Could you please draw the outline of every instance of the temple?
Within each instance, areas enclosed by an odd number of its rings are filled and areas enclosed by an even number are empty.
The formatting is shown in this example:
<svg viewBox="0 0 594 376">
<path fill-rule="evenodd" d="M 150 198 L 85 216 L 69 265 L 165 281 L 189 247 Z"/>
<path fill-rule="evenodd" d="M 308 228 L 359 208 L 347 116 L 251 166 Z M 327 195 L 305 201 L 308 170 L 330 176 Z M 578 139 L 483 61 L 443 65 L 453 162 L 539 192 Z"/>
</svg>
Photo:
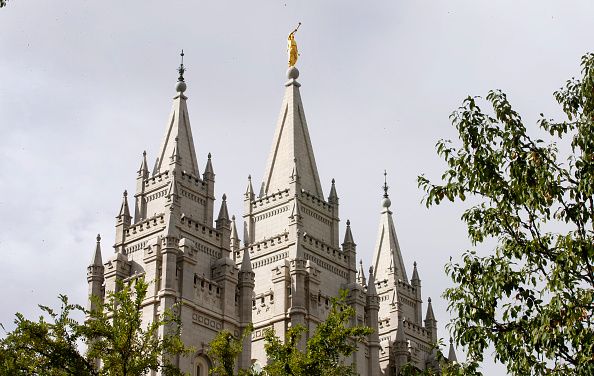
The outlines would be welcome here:
<svg viewBox="0 0 594 376">
<path fill-rule="evenodd" d="M 311 333 L 328 314 L 331 299 L 342 289 L 348 290 L 348 302 L 356 311 L 354 322 L 370 326 L 374 331 L 347 362 L 354 365 L 362 376 L 397 375 L 405 364 L 411 364 L 420 370 L 440 368 L 436 356 L 437 324 L 429 298 L 424 309 L 419 272 L 415 262 L 409 279 L 403 254 L 398 242 L 387 182 L 378 196 L 379 231 L 371 265 L 367 268 L 359 260 L 350 221 L 342 228 L 339 213 L 339 199 L 335 182 L 331 180 L 328 196 L 324 194 L 310 137 L 300 90 L 299 71 L 294 65 L 289 67 L 280 111 L 261 185 L 255 191 L 250 177 L 243 198 L 244 205 L 243 222 L 243 239 L 239 238 L 235 216 L 229 216 L 226 195 L 215 196 L 215 174 L 211 155 L 207 155 L 205 165 L 199 166 L 196 150 L 200 151 L 200 144 L 195 145 L 187 106 L 186 85 L 182 62 L 171 112 L 167 120 L 163 139 L 152 169 L 148 166 L 146 153 L 142 154 L 133 198 L 124 192 L 116 219 L 114 253 L 103 263 L 99 236 L 93 251 L 87 274 L 90 295 L 104 297 L 106 292 L 117 288 L 116 280 L 130 281 L 142 275 L 151 284 L 142 315 L 149 320 L 176 303 L 183 327 L 182 340 L 197 350 L 195 354 L 176 360 L 181 370 L 195 376 L 207 376 L 211 363 L 206 353 L 206 346 L 220 330 L 226 329 L 239 336 L 251 322 L 254 328 L 237 365 L 242 368 L 261 367 L 266 364 L 263 331 L 271 327 L 282 338 L 290 325 L 303 324 Z M 452 346 L 449 357 L 456 360 Z M 358 218 L 358 222 L 378 219 Z M 134 207 L 132 217 L 129 199 Z"/>
</svg>

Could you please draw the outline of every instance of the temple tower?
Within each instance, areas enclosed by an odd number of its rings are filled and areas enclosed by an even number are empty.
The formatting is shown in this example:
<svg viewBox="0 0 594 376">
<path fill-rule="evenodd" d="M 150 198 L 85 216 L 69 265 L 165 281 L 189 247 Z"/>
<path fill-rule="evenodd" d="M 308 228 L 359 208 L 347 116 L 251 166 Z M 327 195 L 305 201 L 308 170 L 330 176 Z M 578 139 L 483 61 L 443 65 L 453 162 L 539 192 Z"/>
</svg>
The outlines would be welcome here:
<svg viewBox="0 0 594 376">
<path fill-rule="evenodd" d="M 251 323 L 253 274 L 249 268 L 239 268 L 231 258 L 231 247 L 238 248 L 235 225 L 229 217 L 224 194 L 217 219 L 213 224 L 215 197 L 214 193 L 215 175 L 211 156 L 209 153 L 203 175 L 199 175 L 199 167 L 188 112 L 182 51 L 182 60 L 171 113 L 167 121 L 164 136 L 151 173 L 148 168 L 146 151 L 142 156 L 140 167 L 136 176 L 136 192 L 134 196 L 134 219 L 130 214 L 127 191 L 124 194 L 116 220 L 115 254 L 103 265 L 98 241 L 88 273 L 89 293 L 102 297 L 105 290 L 116 290 L 118 280 L 126 282 L 142 276 L 150 283 L 148 295 L 143 308 L 143 317 L 148 321 L 177 304 L 183 327 L 182 338 L 187 345 L 195 348 L 197 353 L 176 360 L 181 369 L 193 376 L 207 376 L 210 362 L 205 353 L 206 346 L 220 330 L 227 329 L 238 335 Z M 248 351 L 241 364 L 249 367 L 251 359 Z"/>
<path fill-rule="evenodd" d="M 372 265 L 375 272 L 375 283 L 380 302 L 378 316 L 380 344 L 380 364 L 382 371 L 387 375 L 397 375 L 401 367 L 409 362 L 422 371 L 427 368 L 437 339 L 437 329 L 430 303 L 429 308 L 431 312 L 429 321 L 425 320 L 425 325 L 423 325 L 421 313 L 422 309 L 421 282 L 415 261 L 412 278 L 409 282 L 401 250 L 396 233 L 386 177 L 384 172 L 384 191 L 381 207 L 380 221 L 377 240 L 372 261 Z"/>
<path fill-rule="evenodd" d="M 249 252 L 235 251 L 235 257 L 238 264 L 243 254 L 249 254 L 255 276 L 253 321 L 255 328 L 253 339 L 252 356 L 261 363 L 266 363 L 262 333 L 265 328 L 272 327 L 282 337 L 290 325 L 300 324 L 305 326 L 312 332 L 317 324 L 326 317 L 331 298 L 337 295 L 340 289 L 356 281 L 356 257 L 354 243 L 347 237 L 342 249 L 339 244 L 338 198 L 334 181 L 331 186 L 329 197 L 324 197 L 311 142 L 300 93 L 299 70 L 293 66 L 288 69 L 284 95 L 271 149 L 259 195 L 255 195 L 250 178 L 246 192 L 244 220 L 246 224 L 245 247 Z"/>
</svg>

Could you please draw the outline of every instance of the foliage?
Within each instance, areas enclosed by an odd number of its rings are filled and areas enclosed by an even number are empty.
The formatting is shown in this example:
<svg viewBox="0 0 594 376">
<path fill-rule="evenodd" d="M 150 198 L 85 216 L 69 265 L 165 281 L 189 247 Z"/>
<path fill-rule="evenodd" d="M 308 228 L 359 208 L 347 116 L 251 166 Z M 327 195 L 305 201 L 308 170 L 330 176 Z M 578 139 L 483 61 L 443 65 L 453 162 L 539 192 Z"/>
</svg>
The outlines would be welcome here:
<svg viewBox="0 0 594 376">
<path fill-rule="evenodd" d="M 176 375 L 181 374 L 179 370 L 171 361 L 174 356 L 188 352 L 180 338 L 181 326 L 179 319 L 173 311 L 167 309 L 162 316 L 153 321 L 142 325 L 142 314 L 143 302 L 146 296 L 148 285 L 141 276 L 132 286 L 119 283 L 118 292 L 109 292 L 105 304 L 100 304 L 101 308 L 90 312 L 90 316 L 85 325 L 88 335 L 88 348 L 87 357 L 91 359 L 99 359 L 103 367 L 102 374 L 111 375 L 145 375 L 151 370 L 160 371 L 165 375 Z"/>
<path fill-rule="evenodd" d="M 0 0 L 0 8 L 5 7 L 8 0 Z"/>
<path fill-rule="evenodd" d="M 272 329 L 267 330 L 265 337 L 265 348 L 268 359 L 268 365 L 263 368 L 268 375 L 313 375 L 330 376 L 339 375 L 344 376 L 357 374 L 352 366 L 343 364 L 342 359 L 351 355 L 357 350 L 357 345 L 365 340 L 372 331 L 369 327 L 358 325 L 351 325 L 352 319 L 355 315 L 355 309 L 346 303 L 347 291 L 342 290 L 338 298 L 332 299 L 332 305 L 326 320 L 318 325 L 313 335 L 307 341 L 305 353 L 299 349 L 299 344 L 306 329 L 298 325 L 294 326 L 287 331 L 286 338 L 284 342 L 273 333 Z"/>
<path fill-rule="evenodd" d="M 234 376 L 237 359 L 242 352 L 244 339 L 250 335 L 253 329 L 251 325 L 245 329 L 240 337 L 236 337 L 229 331 L 225 329 L 218 333 L 210 343 L 207 352 L 213 364 L 213 368 L 210 370 L 210 374 L 221 376 Z M 251 370 L 240 369 L 238 373 L 239 376 L 247 376 L 252 374 Z"/>
<path fill-rule="evenodd" d="M 26 320 L 22 314 L 17 312 L 15 322 L 16 326 L 15 330 L 7 334 L 5 338 L 0 341 L 0 375 L 30 375 L 34 374 L 53 375 L 97 375 L 92 362 L 86 357 L 79 353 L 77 344 L 84 339 L 84 327 L 70 317 L 73 312 L 84 312 L 82 306 L 70 304 L 66 296 L 60 294 L 61 308 L 59 314 L 47 306 L 40 306 L 41 310 L 50 318 L 48 322 L 44 316 L 39 316 L 39 321 Z"/>
<path fill-rule="evenodd" d="M 456 317 L 451 324 L 457 343 L 466 347 L 468 362 L 465 366 L 476 368 L 489 344 L 494 347 L 496 360 L 504 363 L 511 374 L 526 375 L 594 375 L 594 237 L 594 53 L 582 57 L 582 78 L 569 80 L 554 96 L 567 116 L 567 120 L 556 122 L 541 115 L 538 124 L 555 142 L 547 143 L 529 136 L 519 114 L 513 110 L 505 94 L 500 91 L 490 91 L 486 99 L 494 111 L 490 116 L 478 107 L 478 98 L 467 98 L 461 107 L 451 115 L 452 124 L 457 128 L 460 141 L 458 146 L 443 140 L 437 144 L 437 152 L 448 163 L 440 184 L 434 184 L 423 176 L 418 177 L 419 186 L 426 190 L 426 206 L 438 205 L 446 198 L 451 201 L 464 200 L 468 197 L 479 203 L 464 211 L 462 218 L 467 226 L 469 236 L 474 245 L 491 238 L 498 242 L 492 254 L 483 257 L 472 251 L 466 252 L 460 262 L 450 261 L 446 268 L 456 287 L 447 289 L 444 295 L 449 301 L 449 309 Z M 559 152 L 556 141 L 570 143 L 571 154 L 566 162 Z"/>
<path fill-rule="evenodd" d="M 142 324 L 141 317 L 142 302 L 146 296 L 148 284 L 140 277 L 132 286 L 119 283 L 118 292 L 108 292 L 105 303 L 97 301 L 98 310 L 89 311 L 78 305 L 70 304 L 66 296 L 59 296 L 62 303 L 60 312 L 56 313 L 49 307 L 39 306 L 51 321 L 41 316 L 38 321 L 26 320 L 21 313 L 16 313 L 16 328 L 0 341 L 0 375 L 120 375 L 124 376 L 145 375 L 151 370 L 159 370 L 167 375 L 180 374 L 179 370 L 170 361 L 170 357 L 187 352 L 180 339 L 180 326 L 177 317 L 169 310 L 152 322 Z M 86 354 L 81 353 L 78 346 L 85 342 L 89 348 Z M 88 317 L 82 324 L 73 318 L 73 314 Z M 95 367 L 95 360 L 100 360 L 102 365 L 99 369 Z M 165 352 L 169 356 L 162 356 Z"/>
<path fill-rule="evenodd" d="M 306 355 L 298 349 L 302 336 L 306 329 L 302 325 L 297 325 L 290 328 L 286 331 L 284 341 L 277 337 L 272 328 L 267 329 L 264 334 L 265 344 L 265 349 L 269 363 L 264 367 L 264 372 L 268 375 L 298 376 L 305 374 Z"/>
</svg>

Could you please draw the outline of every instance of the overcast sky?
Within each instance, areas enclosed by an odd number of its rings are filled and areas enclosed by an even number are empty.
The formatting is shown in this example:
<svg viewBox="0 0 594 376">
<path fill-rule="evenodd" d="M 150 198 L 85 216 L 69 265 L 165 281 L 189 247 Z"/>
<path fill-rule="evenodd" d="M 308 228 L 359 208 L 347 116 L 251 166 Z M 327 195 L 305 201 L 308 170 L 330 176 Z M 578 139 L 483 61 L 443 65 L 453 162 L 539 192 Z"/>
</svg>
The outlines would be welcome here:
<svg viewBox="0 0 594 376">
<path fill-rule="evenodd" d="M 301 93 L 324 193 L 328 195 L 331 178 L 336 178 L 342 220 L 350 219 L 359 255 L 368 266 L 377 234 L 384 169 L 388 170 L 388 182 L 400 245 L 410 275 L 413 261 L 418 261 L 424 297 L 432 297 L 442 337 L 448 338 L 446 303 L 439 295 L 451 283 L 442 269 L 450 257 L 457 259 L 470 246 L 460 217 L 463 207 L 447 206 L 428 210 L 420 203 L 423 195 L 416 185 L 416 176 L 422 173 L 436 179 L 444 168 L 433 147 L 438 139 L 456 137 L 448 117 L 467 95 L 486 95 L 489 89 L 502 88 L 531 128 L 540 112 L 557 118 L 561 114 L 551 94 L 567 79 L 579 73 L 580 56 L 593 48 L 594 1 L 312 1 L 308 2 L 282 1 L 38 1 L 10 0 L 7 7 L 0 9 L 0 256 L 0 323 L 11 324 L 15 311 L 37 316 L 36 303 L 57 305 L 57 294 L 65 293 L 75 302 L 86 303 L 86 267 L 91 258 L 97 232 L 102 234 L 104 260 L 113 253 L 114 225 L 123 189 L 133 190 L 142 150 L 153 162 L 164 132 L 174 93 L 180 49 L 185 51 L 188 104 L 201 173 L 208 153 L 212 153 L 216 179 L 216 195 L 228 194 L 230 212 L 240 217 L 248 173 L 261 182 L 283 93 L 286 67 L 286 35 L 301 21 L 298 35 Z M 499 366 L 485 365 L 486 375 L 500 374 Z"/>
</svg>

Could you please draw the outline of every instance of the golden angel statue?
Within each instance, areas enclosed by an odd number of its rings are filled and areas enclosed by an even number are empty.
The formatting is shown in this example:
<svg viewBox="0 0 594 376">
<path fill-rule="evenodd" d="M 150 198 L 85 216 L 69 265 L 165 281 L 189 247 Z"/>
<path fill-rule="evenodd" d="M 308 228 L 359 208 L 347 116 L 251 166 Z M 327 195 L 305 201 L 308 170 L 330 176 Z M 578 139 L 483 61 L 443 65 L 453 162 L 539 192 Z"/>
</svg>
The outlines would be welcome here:
<svg viewBox="0 0 594 376">
<path fill-rule="evenodd" d="M 289 56 L 288 66 L 290 67 L 295 65 L 297 61 L 299 55 L 298 53 L 297 44 L 294 38 L 294 35 L 300 27 L 301 23 L 299 23 L 296 29 L 291 32 L 288 37 L 287 44 L 288 58 Z"/>
</svg>

